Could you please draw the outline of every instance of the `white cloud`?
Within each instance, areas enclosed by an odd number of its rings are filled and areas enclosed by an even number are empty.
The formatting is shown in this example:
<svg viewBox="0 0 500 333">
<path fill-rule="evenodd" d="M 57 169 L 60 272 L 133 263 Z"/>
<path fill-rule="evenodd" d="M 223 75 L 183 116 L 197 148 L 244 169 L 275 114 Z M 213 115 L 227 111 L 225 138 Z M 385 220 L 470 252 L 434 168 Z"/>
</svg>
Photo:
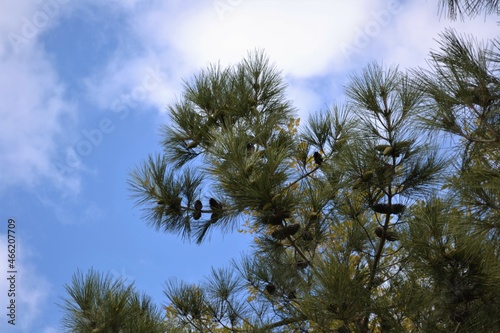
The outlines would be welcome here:
<svg viewBox="0 0 500 333">
<path fill-rule="evenodd" d="M 309 114 L 316 111 L 327 108 L 326 107 L 325 103 L 321 100 L 321 96 L 313 88 L 308 86 L 307 82 L 303 82 L 300 80 L 296 80 L 287 87 L 287 93 L 293 104 L 293 105 L 297 110 L 298 116 L 301 120 L 301 123 L 304 124 L 307 119 Z"/>
<path fill-rule="evenodd" d="M 52 163 L 53 156 L 61 153 L 58 141 L 67 137 L 66 126 L 75 122 L 73 106 L 64 99 L 64 87 L 59 80 L 51 63 L 38 42 L 39 35 L 55 24 L 58 16 L 68 1 L 64 0 L 33 1 L 9 2 L 0 15 L 0 70 L 3 74 L 0 78 L 0 99 L 2 103 L 0 110 L 0 163 L 2 170 L 0 176 L 1 192 L 12 185 L 33 188 L 44 180 L 52 182 L 56 188 L 73 192 L 78 191 L 79 183 L 77 178 L 65 176 L 55 169 Z"/>
<path fill-rule="evenodd" d="M 379 56 L 385 63 L 398 65 L 402 68 L 421 66 L 426 67 L 426 62 L 431 49 L 436 50 L 440 47 L 437 42 L 440 38 L 439 34 L 445 31 L 446 28 L 452 28 L 462 34 L 471 34 L 480 39 L 485 39 L 498 37 L 498 29 L 495 17 L 491 16 L 484 20 L 480 17 L 473 20 L 459 21 L 451 21 L 444 18 L 439 19 L 436 2 L 428 2 L 422 3 L 415 1 L 409 2 L 397 16 L 391 29 L 384 35 L 377 39 L 378 44 L 377 49 Z"/>
<path fill-rule="evenodd" d="M 27 1 L 7 2 L 2 3 L 2 11 L 0 14 L 0 30 L 2 33 L 0 36 L 0 55 L 13 52 L 17 53 L 29 51 L 33 44 L 36 44 L 37 38 L 40 34 L 57 24 L 57 19 L 62 12 L 68 9 L 69 0 L 25 0 Z"/>
<path fill-rule="evenodd" d="M 31 32 L 25 25 L 31 25 L 31 19 L 42 1 L 43 0 L 28 0 L 26 1 L 6 2 L 2 3 L 2 10 L 0 14 L 0 31 L 4 32 L 0 36 L 0 44 L 4 47 L 2 48 L 5 52 L 9 47 L 10 49 L 15 46 L 10 42 L 16 38 L 14 37 L 19 37 L 23 39 L 30 39 L 27 37 L 31 37 L 31 34 L 27 35 L 22 32 Z M 33 31 L 33 35 L 39 32 L 38 28 L 37 31 Z"/>
<path fill-rule="evenodd" d="M 160 64 L 166 78 L 158 88 L 151 91 L 143 105 L 150 103 L 161 110 L 181 92 L 182 80 L 187 80 L 200 69 L 211 63 L 220 61 L 224 65 L 239 62 L 250 51 L 257 48 L 264 49 L 274 64 L 288 76 L 299 79 L 326 73 L 334 58 L 345 58 L 340 52 L 340 43 L 347 42 L 356 32 L 356 28 L 381 7 L 375 2 L 368 3 L 359 0 L 346 2 L 310 1 L 284 1 L 216 1 L 188 6 L 180 2 L 156 2 L 150 7 L 136 8 L 128 13 L 129 24 L 139 43 L 146 53 L 133 55 L 117 52 L 104 71 L 88 79 L 89 95 L 96 99 L 100 108 L 109 108 L 119 96 L 129 94 L 142 79 L 145 67 L 155 67 Z M 290 98 L 297 101 L 298 106 L 310 107 L 316 96 L 313 90 L 299 92 L 299 85 L 290 89 L 298 93 Z M 222 13 L 215 5 L 226 2 Z"/>
<path fill-rule="evenodd" d="M 138 44 L 133 48 L 120 44 L 100 72 L 92 73 L 86 80 L 88 96 L 100 109 L 113 112 L 135 111 L 145 107 L 154 107 L 161 111 L 182 91 L 182 80 L 187 79 L 211 62 L 219 61 L 223 64 L 239 62 L 250 50 L 263 47 L 271 59 L 290 81 L 289 98 L 294 100 L 302 115 L 336 99 L 333 95 L 325 102 L 324 91 L 318 91 L 309 85 L 311 79 L 323 80 L 361 68 L 371 59 L 406 67 L 424 64 L 430 48 L 436 45 L 434 40 L 446 26 L 452 25 L 480 36 L 495 36 L 495 22 L 485 22 L 479 19 L 462 23 L 451 23 L 447 20 L 438 18 L 436 2 L 398 1 L 281 1 L 216 0 L 207 2 L 153 1 L 146 4 L 135 0 L 102 4 L 97 1 L 90 2 L 95 6 L 120 13 L 127 40 Z M 53 169 L 52 162 L 57 155 L 62 164 L 69 164 L 63 160 L 70 156 L 58 142 L 66 141 L 68 124 L 72 124 L 75 111 L 64 98 L 64 88 L 55 73 L 54 68 L 37 43 L 38 34 L 56 24 L 59 13 L 64 12 L 66 0 L 31 1 L 10 5 L 11 14 L 0 14 L 0 28 L 3 33 L 0 42 L 0 69 L 5 75 L 0 78 L 0 97 L 4 106 L 0 111 L 3 121 L 0 125 L 0 163 L 4 169 L 0 179 L 4 186 L 19 184 L 34 187 L 40 179 L 47 179 L 62 188 L 77 192 L 80 186 L 78 175 L 69 176 Z M 7 37 L 10 33 L 22 33 L 27 20 L 35 24 L 37 31 L 29 43 L 22 43 L 23 52 L 14 53 Z M 71 169 L 81 171 L 83 167 L 78 161 L 72 161 Z M 47 3 L 59 5 L 53 13 L 48 10 Z M 45 13 L 48 18 L 46 22 L 40 21 L 41 13 Z"/>
<path fill-rule="evenodd" d="M 142 68 L 153 63 L 161 63 L 169 77 L 161 87 L 148 97 L 157 106 L 164 105 L 172 100 L 173 93 L 179 93 L 181 79 L 190 79 L 193 74 L 210 63 L 219 61 L 223 64 L 238 63 L 251 49 L 264 48 L 270 58 L 293 82 L 289 88 L 290 97 L 297 102 L 297 106 L 309 110 L 326 101 L 315 101 L 322 98 L 319 93 L 306 86 L 308 80 L 314 77 L 324 78 L 340 73 L 345 74 L 362 67 L 370 61 L 376 60 L 405 67 L 424 64 L 430 48 L 436 44 L 434 40 L 445 27 L 451 25 L 479 34 L 493 36 L 495 31 L 490 24 L 478 19 L 464 23 L 453 23 L 439 16 L 436 2 L 402 1 L 293 1 L 271 0 L 267 1 L 227 0 L 216 0 L 205 3 L 189 3 L 190 7 L 177 1 L 163 2 L 153 2 L 151 6 L 137 7 L 129 14 L 129 25 L 143 49 L 148 50 L 148 56 L 129 57 L 125 55 L 114 59 L 101 81 L 118 83 L 121 79 L 116 77 L 116 73 L 123 73 L 123 68 Z M 139 80 L 136 74 L 132 82 Z"/>
<path fill-rule="evenodd" d="M 5 310 L 12 298 L 15 302 L 15 328 L 19 328 L 19 332 L 33 332 L 33 326 L 47 304 L 46 303 L 51 287 L 47 280 L 39 274 L 38 269 L 31 264 L 34 254 L 34 250 L 22 243 L 22 239 L 16 234 L 16 256 L 14 264 L 17 274 L 8 274 L 7 272 L 11 270 L 8 266 L 7 258 L 5 249 L 7 249 L 7 234 L 0 234 L 0 247 L 4 256 L 0 262 L 0 271 L 9 276 L 14 275 L 13 285 L 5 278 L 0 279 L 1 308 Z M 0 322 L 0 331 L 5 332 L 10 332 L 13 326 L 9 325 L 6 319 L 6 312 L 1 314 L 3 318 Z M 11 290 L 15 293 L 15 297 L 6 297 Z"/>
<path fill-rule="evenodd" d="M 168 75 L 165 67 L 154 55 L 140 56 L 136 58 L 129 58 L 123 59 L 123 55 L 118 53 L 111 60 L 106 67 L 104 73 L 99 73 L 90 77 L 85 80 L 89 98 L 94 103 L 101 109 L 121 114 L 125 113 L 124 109 L 135 110 L 140 106 L 145 107 L 153 105 L 157 107 L 165 104 L 165 97 L 173 90 L 169 88 Z"/>
<path fill-rule="evenodd" d="M 55 76 L 50 64 L 44 59 L 43 55 L 34 50 L 28 55 L 22 55 L 0 61 L 0 70 L 3 74 L 0 78 L 0 100 L 2 100 L 0 131 L 0 162 L 2 169 L 0 176 L 0 183 L 5 187 L 16 185 L 35 187 L 42 176 L 57 184 L 61 185 L 62 177 L 53 167 L 51 157 L 57 153 L 58 148 L 56 138 L 64 136 L 63 123 L 73 122 L 72 106 L 63 100 L 63 88 Z M 74 182 L 69 182 L 64 187 L 68 186 L 74 189 L 79 185 Z"/>
<path fill-rule="evenodd" d="M 220 61 L 225 64 L 238 62 L 250 50 L 257 48 L 264 48 L 273 60 L 288 74 L 298 76 L 309 76 L 323 73 L 337 50 L 339 43 L 348 41 L 355 32 L 355 28 L 364 22 L 377 7 L 377 2 L 354 1 L 344 2 L 318 1 L 290 1 L 286 2 L 278 1 L 242 1 L 224 12 L 223 16 L 212 6 L 187 9 L 173 16 L 166 5 L 133 17 L 134 24 L 142 41 L 159 50 L 174 47 L 191 66 L 198 67 L 204 66 L 209 62 Z"/>
</svg>

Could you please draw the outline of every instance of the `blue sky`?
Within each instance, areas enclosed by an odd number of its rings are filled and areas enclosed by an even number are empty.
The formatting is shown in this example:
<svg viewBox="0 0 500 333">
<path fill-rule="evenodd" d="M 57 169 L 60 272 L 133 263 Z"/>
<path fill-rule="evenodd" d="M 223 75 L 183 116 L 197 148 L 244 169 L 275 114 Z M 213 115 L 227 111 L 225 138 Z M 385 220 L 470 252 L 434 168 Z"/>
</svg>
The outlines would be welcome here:
<svg viewBox="0 0 500 333">
<path fill-rule="evenodd" d="M 91 268 L 126 278 L 161 305 L 167 300 L 162 293 L 165 281 L 173 277 L 191 282 L 200 281 L 213 267 L 222 267 L 248 249 L 249 239 L 240 234 L 212 235 L 210 242 L 200 246 L 184 243 L 175 236 L 159 233 L 147 226 L 130 196 L 127 185 L 128 173 L 149 154 L 161 151 L 159 127 L 167 121 L 166 108 L 182 91 L 182 80 L 188 80 L 207 64 L 218 61 L 224 64 L 236 63 L 251 50 L 261 47 L 281 70 L 289 86 L 288 96 L 295 104 L 302 118 L 343 98 L 342 89 L 349 74 L 373 61 L 399 65 L 401 69 L 425 65 L 429 50 L 438 48 L 435 40 L 446 27 L 484 39 L 498 36 L 497 17 L 480 17 L 462 22 L 439 19 L 437 1 L 337 0 L 306 1 L 296 0 L 209 0 L 205 1 L 113 0 L 25 0 L 1 2 L 0 13 L 0 275 L 0 332 L 62 333 L 60 322 L 62 314 L 57 305 L 65 295 L 64 286 L 78 269 L 85 271 Z M 16 221 L 16 326 L 7 324 L 7 222 L 9 218 Z"/>
</svg>

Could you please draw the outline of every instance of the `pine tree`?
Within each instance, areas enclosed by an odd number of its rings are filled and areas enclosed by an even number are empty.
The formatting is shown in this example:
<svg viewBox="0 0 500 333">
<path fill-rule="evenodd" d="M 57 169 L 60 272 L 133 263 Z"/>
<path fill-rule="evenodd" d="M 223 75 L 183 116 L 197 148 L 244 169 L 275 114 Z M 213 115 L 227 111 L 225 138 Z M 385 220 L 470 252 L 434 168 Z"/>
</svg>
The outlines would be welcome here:
<svg viewBox="0 0 500 333">
<path fill-rule="evenodd" d="M 246 231 L 256 235 L 255 252 L 233 263 L 232 267 L 217 271 L 204 283 L 193 285 L 172 282 L 166 293 L 171 305 L 169 312 L 190 328 L 203 332 L 219 329 L 259 332 L 280 331 L 301 332 L 307 329 L 320 332 L 423 331 L 446 331 L 469 327 L 465 323 L 491 317 L 477 299 L 490 293 L 478 285 L 479 291 L 465 291 L 486 270 L 470 263 L 480 252 L 490 252 L 492 279 L 499 264 L 489 244 L 472 237 L 463 237 L 465 231 L 459 228 L 432 224 L 443 216 L 419 215 L 420 210 L 436 212 L 436 206 L 448 204 L 456 212 L 445 217 L 465 221 L 470 218 L 459 210 L 460 203 L 450 203 L 435 196 L 446 182 L 447 163 L 431 141 L 433 137 L 424 126 L 418 126 L 427 108 L 428 92 L 395 68 L 386 68 L 373 64 L 353 76 L 346 90 L 349 102 L 311 116 L 306 126 L 300 131 L 290 103 L 284 98 L 284 86 L 278 74 L 260 52 L 252 54 L 239 65 L 225 69 L 211 68 L 187 84 L 183 100 L 171 107 L 172 123 L 165 131 L 166 157 L 153 158 L 134 173 L 132 185 L 141 203 L 151 203 L 148 216 L 156 228 L 174 232 L 201 243 L 211 229 L 232 230 L 243 220 Z M 434 249 L 441 257 L 433 257 L 426 253 L 434 246 L 432 233 L 443 227 L 442 236 L 452 239 L 443 249 Z M 191 219 L 194 199 L 209 202 L 210 208 L 199 221 Z M 194 176 L 190 163 L 203 163 L 204 168 Z M 441 298 L 431 299 L 424 293 L 430 289 L 442 294 Z M 159 164 L 162 170 L 171 170 L 167 176 L 155 177 Z M 160 214 L 155 204 L 158 199 L 167 202 Z M 472 302 L 481 316 L 469 315 Z M 200 143 L 193 149 L 187 147 L 192 140 Z M 178 208 L 170 210 L 172 197 Z M 440 271 L 444 259 L 449 267 Z M 217 200 L 203 193 L 216 193 Z M 202 183 L 213 189 L 201 189 Z"/>
<path fill-rule="evenodd" d="M 199 243 L 209 240 L 210 232 L 233 232 L 237 230 L 251 234 L 255 240 L 249 254 L 233 261 L 228 267 L 214 268 L 207 278 L 194 285 L 172 279 L 167 285 L 166 325 L 180 332 L 499 332 L 500 272 L 498 233 L 500 200 L 499 147 L 499 39 L 485 45 L 447 30 L 441 37 L 441 49 L 430 53 L 431 70 L 417 69 L 405 74 L 396 68 L 371 64 L 353 75 L 345 88 L 347 102 L 313 114 L 302 128 L 286 92 L 282 76 L 261 51 L 254 51 L 238 64 L 224 68 L 213 65 L 186 83 L 182 98 L 169 107 L 171 119 L 163 128 L 165 154 L 150 157 L 130 174 L 130 187 L 150 227 Z M 89 315 L 82 291 L 93 290 L 87 298 L 102 303 L 101 288 L 128 300 L 130 291 L 121 285 L 116 289 L 110 282 L 93 284 L 85 281 L 80 278 L 69 288 L 68 327 L 85 333 L 90 319 L 101 325 L 113 325 L 115 316 Z M 94 307 L 91 314 L 106 310 L 106 305 Z M 451 135 L 451 140 L 441 142 L 443 132 Z"/>
<path fill-rule="evenodd" d="M 442 133 L 447 133 L 454 144 L 454 150 L 450 152 L 453 163 L 443 192 L 450 195 L 430 200 L 415 210 L 413 220 L 418 223 L 409 223 L 412 253 L 420 258 L 414 262 L 422 273 L 430 277 L 430 286 L 436 293 L 437 299 L 443 300 L 446 307 L 442 307 L 431 327 L 458 331 L 471 332 L 477 331 L 494 332 L 500 330 L 497 310 L 500 299 L 500 268 L 498 258 L 498 242 L 500 214 L 500 134 L 499 119 L 500 95 L 498 39 L 485 44 L 469 36 L 461 36 L 452 30 L 448 30 L 441 35 L 440 50 L 431 52 L 431 70 L 415 70 L 417 84 L 426 96 L 426 112 L 422 112 L 422 119 L 426 127 Z M 423 238 L 430 241 L 424 243 L 416 241 Z M 443 320 L 448 315 L 448 324 Z"/>
<path fill-rule="evenodd" d="M 431 52 L 433 71 L 416 71 L 420 86 L 427 94 L 429 108 L 423 119 L 428 127 L 448 133 L 456 143 L 456 155 L 454 173 L 449 179 L 449 187 L 460 194 L 461 204 L 478 218 L 474 225 L 476 233 L 489 233 L 492 237 L 498 236 L 500 199 L 500 104 L 499 55 L 498 48 L 500 39 L 484 46 L 471 37 L 457 35 L 454 31 L 448 30 L 442 35 L 441 52 Z"/>
<path fill-rule="evenodd" d="M 154 305 L 149 297 L 139 294 L 132 284 L 127 284 L 123 279 L 116 279 L 109 275 L 103 275 L 91 269 L 86 275 L 78 271 L 73 277 L 72 284 L 65 286 L 68 296 L 62 306 L 65 311 L 65 316 L 63 320 L 64 325 L 69 332 L 88 333 L 164 333 L 166 327 L 160 310 Z"/>
<path fill-rule="evenodd" d="M 499 13 L 500 9 L 498 0 L 439 0 L 439 6 L 441 11 L 448 17 L 453 20 L 460 18 L 462 19 L 466 16 L 472 18 L 480 14 L 484 13 L 485 15 Z"/>
</svg>

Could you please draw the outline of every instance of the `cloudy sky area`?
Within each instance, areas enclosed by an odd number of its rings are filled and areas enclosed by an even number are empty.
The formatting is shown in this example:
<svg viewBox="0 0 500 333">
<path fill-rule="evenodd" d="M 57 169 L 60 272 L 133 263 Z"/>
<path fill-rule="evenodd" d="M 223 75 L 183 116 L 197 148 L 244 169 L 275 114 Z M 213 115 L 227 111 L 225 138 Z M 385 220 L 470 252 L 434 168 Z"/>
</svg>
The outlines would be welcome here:
<svg viewBox="0 0 500 333">
<path fill-rule="evenodd" d="M 264 49 L 273 63 L 282 70 L 289 87 L 288 96 L 295 104 L 302 118 L 343 98 L 342 90 L 349 74 L 374 61 L 406 68 L 425 65 L 429 50 L 437 48 L 436 38 L 447 26 L 484 40 L 498 36 L 498 17 L 479 17 L 461 22 L 452 22 L 438 15 L 437 0 L 420 1 L 358 0 L 210 0 L 206 1 L 156 0 L 88 0 L 79 2 L 66 0 L 26 0 L 22 1 L 2 1 L 0 8 L 0 192 L 1 201 L 0 222 L 0 332 L 54 333 L 62 331 L 60 321 L 62 314 L 57 305 L 65 295 L 64 284 L 69 283 L 74 272 L 93 268 L 135 281 L 137 288 L 153 297 L 159 305 L 166 301 L 162 293 L 165 280 L 175 277 L 195 283 L 209 272 L 211 266 L 221 267 L 247 248 L 248 240 L 240 234 L 212 235 L 211 242 L 200 246 L 185 244 L 173 236 L 158 233 L 144 225 L 139 208 L 134 208 L 126 182 L 128 173 L 149 154 L 161 151 L 158 127 L 167 121 L 166 108 L 182 92 L 182 83 L 210 63 L 219 61 L 223 64 L 237 63 L 252 49 Z M 16 220 L 16 326 L 7 325 L 7 222 L 9 218 Z"/>
</svg>

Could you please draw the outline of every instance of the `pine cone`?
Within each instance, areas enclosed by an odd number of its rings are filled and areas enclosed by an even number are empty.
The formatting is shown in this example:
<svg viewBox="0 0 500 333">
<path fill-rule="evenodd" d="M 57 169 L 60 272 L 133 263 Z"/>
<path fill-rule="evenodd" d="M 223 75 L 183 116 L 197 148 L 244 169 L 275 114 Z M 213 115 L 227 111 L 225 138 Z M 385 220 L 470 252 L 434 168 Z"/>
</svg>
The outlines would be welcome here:
<svg viewBox="0 0 500 333">
<path fill-rule="evenodd" d="M 278 216 L 284 219 L 287 219 L 291 217 L 291 213 L 289 211 L 285 210 L 281 210 L 275 214 L 279 215 Z"/>
<path fill-rule="evenodd" d="M 313 155 L 315 163 L 320 167 L 323 162 L 323 158 L 320 153 L 316 151 Z"/>
<path fill-rule="evenodd" d="M 201 211 L 197 210 L 193 211 L 193 212 L 192 216 L 194 220 L 198 220 L 200 219 L 202 214 Z"/>
<path fill-rule="evenodd" d="M 275 293 L 276 289 L 276 286 L 272 283 L 268 283 L 265 288 L 265 291 L 271 295 Z"/>
<path fill-rule="evenodd" d="M 211 217 L 210 219 L 210 223 L 215 223 L 218 221 L 222 214 L 222 204 L 217 201 L 216 199 L 212 198 L 209 199 L 209 204 L 212 211 Z"/>
<path fill-rule="evenodd" d="M 394 148 L 391 146 L 387 146 L 389 147 L 386 147 L 382 153 L 385 156 L 391 155 L 394 152 Z"/>
<path fill-rule="evenodd" d="M 282 229 L 278 229 L 272 232 L 271 235 L 272 237 L 278 240 L 282 240 L 286 238 L 287 236 L 283 229 L 281 228 Z"/>
<path fill-rule="evenodd" d="M 296 224 L 291 224 L 284 227 L 283 230 L 286 234 L 287 235 L 291 236 L 296 234 L 300 228 L 300 224 L 298 223 L 294 223 Z"/>
<path fill-rule="evenodd" d="M 371 169 L 370 171 L 367 171 L 362 174 L 362 178 L 361 176 L 363 182 L 367 182 L 368 181 L 373 177 L 374 173 Z"/>
<path fill-rule="evenodd" d="M 203 206 L 201 201 L 200 200 L 196 200 L 194 204 L 194 209 L 197 210 L 201 210 Z"/>
<path fill-rule="evenodd" d="M 399 214 L 403 213 L 406 207 L 405 205 L 401 204 L 393 204 L 391 207 L 391 213 L 394 214 Z"/>
<path fill-rule="evenodd" d="M 263 211 L 269 211 L 271 210 L 273 206 L 272 203 L 268 203 L 264 204 L 263 206 L 261 206 Z"/>
<path fill-rule="evenodd" d="M 383 203 L 379 203 L 372 206 L 373 210 L 377 213 L 386 214 L 390 214 L 390 209 L 388 204 Z"/>
<path fill-rule="evenodd" d="M 222 204 L 217 201 L 216 199 L 212 198 L 210 198 L 209 201 L 209 203 L 211 210 L 215 211 L 216 210 L 222 210 Z"/>
<path fill-rule="evenodd" d="M 269 225 L 282 225 L 282 221 L 283 222 L 285 221 L 281 218 L 274 215 L 263 219 L 262 223 Z"/>
<path fill-rule="evenodd" d="M 375 233 L 380 239 L 385 233 L 385 239 L 388 241 L 395 241 L 399 239 L 399 238 L 396 232 L 388 230 L 387 229 L 384 233 L 384 228 L 380 226 L 375 229 Z"/>
<path fill-rule="evenodd" d="M 282 225 L 285 219 L 290 218 L 291 216 L 290 212 L 281 208 L 277 207 L 276 207 L 273 212 L 274 213 L 270 216 L 264 216 L 263 220 L 262 221 L 263 224 L 272 225 Z M 266 208 L 267 204 L 263 207 Z"/>
<path fill-rule="evenodd" d="M 385 214 L 400 214 L 405 210 L 406 206 L 401 204 L 393 204 L 390 206 L 387 204 L 383 203 L 379 203 L 372 206 L 373 210 L 378 213 Z"/>
<path fill-rule="evenodd" d="M 192 214 L 194 220 L 198 220 L 202 217 L 200 216 L 202 215 L 201 210 L 203 206 L 201 201 L 200 200 L 196 200 L 194 204 L 194 210 Z"/>
<path fill-rule="evenodd" d="M 381 153 L 383 153 L 385 150 L 386 149 L 391 146 L 387 145 L 383 144 L 384 145 L 379 145 L 375 146 L 375 149 Z"/>
</svg>

